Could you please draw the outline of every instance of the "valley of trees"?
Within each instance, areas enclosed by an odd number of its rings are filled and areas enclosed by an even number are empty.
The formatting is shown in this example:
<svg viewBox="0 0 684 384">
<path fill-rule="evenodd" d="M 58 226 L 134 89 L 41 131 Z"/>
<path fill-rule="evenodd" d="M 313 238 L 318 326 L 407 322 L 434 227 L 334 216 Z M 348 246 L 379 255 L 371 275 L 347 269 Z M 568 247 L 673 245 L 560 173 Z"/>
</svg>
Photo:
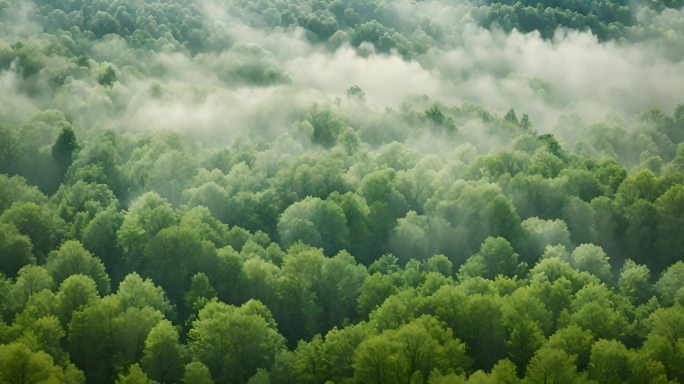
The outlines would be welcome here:
<svg viewBox="0 0 684 384">
<path fill-rule="evenodd" d="M 684 12 L 680 1 L 467 1 L 455 6 L 442 2 L 327 0 L 284 1 L 98 0 L 0 0 L 0 384 L 97 383 L 140 384 L 163 383 L 684 383 L 684 99 L 642 108 L 638 96 L 612 87 L 605 92 L 634 115 L 602 109 L 598 119 L 578 100 L 580 93 L 493 61 L 467 69 L 445 59 L 472 33 L 492 41 L 522 34 L 534 45 L 573 43 L 562 36 L 589 36 L 591 47 L 630 51 L 653 47 L 642 66 L 655 62 L 667 79 L 654 85 L 663 91 L 684 79 Z M 428 74 L 449 85 L 430 94 L 410 89 L 396 106 L 384 87 L 346 83 L 345 74 L 319 73 L 344 57 L 371 72 L 374 60 Z M 494 78 L 496 85 L 519 93 L 506 109 L 495 108 L 457 93 L 472 79 Z M 412 79 L 395 79 L 397 92 Z M 620 82 L 642 81 L 625 76 Z"/>
</svg>

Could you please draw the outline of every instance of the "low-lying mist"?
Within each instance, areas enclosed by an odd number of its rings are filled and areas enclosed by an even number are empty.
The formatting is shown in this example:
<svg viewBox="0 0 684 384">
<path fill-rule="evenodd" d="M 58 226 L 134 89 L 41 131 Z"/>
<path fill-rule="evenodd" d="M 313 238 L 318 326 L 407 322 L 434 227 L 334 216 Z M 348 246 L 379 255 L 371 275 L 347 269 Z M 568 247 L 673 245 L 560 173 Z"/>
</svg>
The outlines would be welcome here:
<svg viewBox="0 0 684 384">
<path fill-rule="evenodd" d="M 676 106 L 684 85 L 684 68 L 679 41 L 671 36 L 682 34 L 681 11 L 669 9 L 659 13 L 642 9 L 629 33 L 641 38 L 635 43 L 626 39 L 601 41 L 589 31 L 558 29 L 552 39 L 544 39 L 539 32 L 505 32 L 496 26 L 486 30 L 472 18 L 472 5 L 452 6 L 442 1 L 384 3 L 383 15 L 394 20 L 397 30 L 416 28 L 411 36 L 428 27 L 432 29 L 431 43 L 420 53 L 406 56 L 393 49 L 383 52 L 369 42 L 355 46 L 345 32 L 325 43 L 314 41 L 309 31 L 297 26 L 272 28 L 243 8 L 239 2 L 198 1 L 195 5 L 209 34 L 210 49 L 197 53 L 158 39 L 157 49 L 135 47 L 119 35 L 105 34 L 98 39 L 86 39 L 85 46 L 74 47 L 75 31 L 65 31 L 58 35 L 40 35 L 38 22 L 29 16 L 38 10 L 31 2 L 15 2 L 5 12 L 5 20 L 14 17 L 20 22 L 1 28 L 5 51 L 13 41 L 23 41 L 25 47 L 37 52 L 47 64 L 30 77 L 13 63 L 1 76 L 3 87 L 1 111 L 4 119 L 17 120 L 30 116 L 31 105 L 38 109 L 59 108 L 78 129 L 101 127 L 133 131 L 158 130 L 185 132 L 208 143 L 227 143 L 242 132 L 260 131 L 272 139 L 291 130 L 293 126 L 314 103 L 329 106 L 352 122 L 372 124 L 389 110 L 397 110 L 418 97 L 426 96 L 433 102 L 449 107 L 469 103 L 486 106 L 499 115 L 512 108 L 528 115 L 538 132 L 553 132 L 561 116 L 579 115 L 589 124 L 615 113 L 629 123 L 642 112 L 658 107 L 668 113 Z M 109 66 L 114 70 L 116 79 L 106 85 L 97 79 Z M 56 55 L 69 49 L 86 61 L 78 63 Z M 353 86 L 360 88 L 363 98 L 350 98 L 347 91 Z M 416 26 L 403 21 L 414 17 Z"/>
</svg>

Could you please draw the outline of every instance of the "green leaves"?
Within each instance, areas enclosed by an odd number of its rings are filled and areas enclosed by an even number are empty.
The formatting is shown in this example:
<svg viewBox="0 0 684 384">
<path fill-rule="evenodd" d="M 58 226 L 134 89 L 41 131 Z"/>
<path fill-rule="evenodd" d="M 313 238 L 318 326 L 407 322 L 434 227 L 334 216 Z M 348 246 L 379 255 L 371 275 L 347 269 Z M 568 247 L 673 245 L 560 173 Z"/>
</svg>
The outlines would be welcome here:
<svg viewBox="0 0 684 384">
<path fill-rule="evenodd" d="M 220 382 L 244 382 L 255 373 L 257 368 L 269 367 L 275 359 L 275 352 L 283 346 L 284 340 L 266 319 L 260 315 L 247 312 L 245 306 L 239 308 L 216 302 L 212 302 L 206 305 L 200 312 L 189 333 L 189 346 L 191 353 L 210 369 L 213 378 Z"/>
</svg>

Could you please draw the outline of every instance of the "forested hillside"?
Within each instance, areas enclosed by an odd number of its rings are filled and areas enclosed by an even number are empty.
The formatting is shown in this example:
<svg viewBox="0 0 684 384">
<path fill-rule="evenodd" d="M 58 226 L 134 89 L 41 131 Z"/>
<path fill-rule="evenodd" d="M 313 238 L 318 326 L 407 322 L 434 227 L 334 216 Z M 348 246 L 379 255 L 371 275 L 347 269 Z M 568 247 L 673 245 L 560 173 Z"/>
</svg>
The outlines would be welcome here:
<svg viewBox="0 0 684 384">
<path fill-rule="evenodd" d="M 684 383 L 684 4 L 676 0 L 513 1 L 211 0 L 0 0 L 0 384 L 97 383 L 141 384 L 146 383 Z"/>
</svg>

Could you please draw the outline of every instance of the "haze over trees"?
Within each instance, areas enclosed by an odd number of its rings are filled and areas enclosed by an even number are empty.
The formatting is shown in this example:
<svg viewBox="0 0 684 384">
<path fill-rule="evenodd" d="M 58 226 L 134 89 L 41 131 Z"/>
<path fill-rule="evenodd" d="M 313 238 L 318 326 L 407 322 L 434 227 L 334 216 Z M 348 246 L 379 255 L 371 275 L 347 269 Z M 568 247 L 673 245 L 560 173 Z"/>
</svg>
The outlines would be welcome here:
<svg viewBox="0 0 684 384">
<path fill-rule="evenodd" d="M 684 383 L 684 84 L 684 13 L 682 1 L 323 1 L 151 0 L 94 1 L 0 0 L 0 384 L 11 383 L 623 383 Z"/>
</svg>

